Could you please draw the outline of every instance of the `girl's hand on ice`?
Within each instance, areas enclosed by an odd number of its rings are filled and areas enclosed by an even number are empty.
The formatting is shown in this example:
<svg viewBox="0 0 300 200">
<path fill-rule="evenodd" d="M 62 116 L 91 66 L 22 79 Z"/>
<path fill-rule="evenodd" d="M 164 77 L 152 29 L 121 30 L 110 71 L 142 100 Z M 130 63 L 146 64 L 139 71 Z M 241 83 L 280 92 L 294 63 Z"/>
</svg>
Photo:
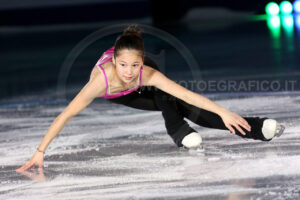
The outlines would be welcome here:
<svg viewBox="0 0 300 200">
<path fill-rule="evenodd" d="M 34 170 L 35 164 L 38 164 L 39 168 L 39 170 L 43 170 L 43 162 L 44 154 L 42 152 L 36 151 L 29 161 L 21 167 L 17 169 L 16 168 L 16 172 L 23 172 L 29 168 L 32 167 Z"/>
<path fill-rule="evenodd" d="M 240 116 L 225 109 L 224 110 L 220 116 L 222 119 L 226 127 L 234 134 L 236 134 L 234 128 L 232 127 L 235 127 L 238 131 L 244 135 L 246 135 L 246 133 L 240 128 L 242 127 L 249 131 L 251 131 L 251 127 L 245 119 Z"/>
<path fill-rule="evenodd" d="M 17 172 L 24 175 L 32 180 L 39 182 L 42 182 L 46 180 L 46 178 L 43 172 L 43 170 L 40 170 L 40 167 L 39 170 L 37 172 L 34 170 L 29 171 Z"/>
</svg>

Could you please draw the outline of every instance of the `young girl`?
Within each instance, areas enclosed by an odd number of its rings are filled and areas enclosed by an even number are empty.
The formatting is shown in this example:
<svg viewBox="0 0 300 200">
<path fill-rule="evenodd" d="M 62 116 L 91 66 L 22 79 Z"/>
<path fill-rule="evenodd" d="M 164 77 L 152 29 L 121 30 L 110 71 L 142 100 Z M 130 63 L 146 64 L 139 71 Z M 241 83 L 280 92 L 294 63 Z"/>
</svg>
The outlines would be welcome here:
<svg viewBox="0 0 300 200">
<path fill-rule="evenodd" d="M 100 97 L 105 98 L 112 102 L 125 105 L 134 108 L 145 110 L 161 111 L 164 119 L 167 132 L 178 147 L 192 148 L 197 147 L 202 143 L 202 138 L 194 129 L 193 130 L 183 118 L 186 118 L 201 126 L 212 128 L 227 130 L 241 137 L 269 141 L 275 136 L 280 136 L 284 129 L 284 126 L 278 124 L 276 120 L 256 117 L 247 117 L 243 118 L 206 98 L 183 87 L 169 79 L 160 72 L 158 66 L 150 59 L 145 55 L 143 39 L 141 37 L 141 31 L 137 25 L 131 25 L 124 30 L 122 35 L 117 38 L 114 46 L 103 53 L 91 72 L 89 81 L 82 89 L 61 114 L 54 120 L 33 156 L 26 164 L 16 170 L 18 172 L 24 171 L 38 163 L 39 169 L 43 169 L 43 159 L 46 148 L 54 138 L 63 128 L 70 119 L 79 113 L 92 102 L 95 98 Z"/>
</svg>

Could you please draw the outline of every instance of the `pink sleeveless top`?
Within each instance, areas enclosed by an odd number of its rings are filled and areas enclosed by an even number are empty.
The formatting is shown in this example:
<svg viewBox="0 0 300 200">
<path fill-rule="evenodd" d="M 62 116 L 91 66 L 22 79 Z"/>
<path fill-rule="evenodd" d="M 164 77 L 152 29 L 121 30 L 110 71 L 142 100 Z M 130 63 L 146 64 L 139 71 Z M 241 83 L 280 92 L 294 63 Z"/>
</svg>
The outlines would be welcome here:
<svg viewBox="0 0 300 200">
<path fill-rule="evenodd" d="M 117 98 L 122 96 L 125 95 L 129 94 L 135 91 L 142 86 L 142 75 L 143 67 L 141 67 L 140 71 L 139 82 L 139 86 L 138 86 L 135 88 L 128 90 L 126 90 L 116 94 L 107 94 L 108 86 L 109 88 L 107 77 L 105 72 L 102 66 L 101 65 L 107 62 L 113 61 L 112 60 L 112 58 L 114 54 L 114 47 L 111 47 L 111 48 L 104 52 L 94 67 L 99 67 L 102 71 L 105 78 L 106 84 L 105 94 L 102 96 L 101 97 L 101 98 L 108 99 Z"/>
</svg>

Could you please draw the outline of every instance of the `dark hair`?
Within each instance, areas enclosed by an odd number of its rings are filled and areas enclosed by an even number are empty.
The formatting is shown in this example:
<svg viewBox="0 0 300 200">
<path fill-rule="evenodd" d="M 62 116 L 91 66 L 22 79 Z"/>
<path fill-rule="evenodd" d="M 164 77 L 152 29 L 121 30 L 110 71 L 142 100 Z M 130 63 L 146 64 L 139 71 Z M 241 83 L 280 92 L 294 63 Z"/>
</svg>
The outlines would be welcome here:
<svg viewBox="0 0 300 200">
<path fill-rule="evenodd" d="M 118 52 L 123 49 L 133 49 L 139 51 L 143 59 L 144 59 L 144 43 L 142 37 L 141 38 L 142 30 L 136 24 L 132 24 L 125 28 L 122 34 L 116 39 L 114 51 L 114 55 L 115 59 L 118 55 Z"/>
</svg>

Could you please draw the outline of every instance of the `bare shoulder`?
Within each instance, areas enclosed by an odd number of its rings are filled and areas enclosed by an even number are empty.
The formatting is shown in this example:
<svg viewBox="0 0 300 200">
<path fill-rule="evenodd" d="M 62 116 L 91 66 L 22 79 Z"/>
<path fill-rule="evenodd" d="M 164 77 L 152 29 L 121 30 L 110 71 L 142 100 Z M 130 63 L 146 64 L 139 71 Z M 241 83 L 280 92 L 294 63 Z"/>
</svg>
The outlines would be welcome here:
<svg viewBox="0 0 300 200">
<path fill-rule="evenodd" d="M 101 65 L 105 71 L 105 72 L 109 72 L 114 68 L 114 64 L 110 61 L 108 62 L 107 62 Z"/>
<path fill-rule="evenodd" d="M 95 93 L 96 98 L 97 97 L 100 97 L 104 95 L 106 87 L 106 81 L 103 73 L 99 66 L 95 66 L 97 67 L 94 67 L 90 75 L 89 81 L 87 85 L 88 85 L 88 89 Z M 105 65 L 101 65 L 105 71 L 105 73 L 109 73 L 109 69 L 110 70 L 108 66 L 104 64 Z"/>
<path fill-rule="evenodd" d="M 157 70 L 147 65 L 143 65 L 143 72 L 142 79 L 143 85 L 148 86 L 146 85 L 151 85 L 151 79 L 156 72 L 158 72 Z"/>
<path fill-rule="evenodd" d="M 104 77 L 103 74 L 102 69 L 101 71 L 100 67 L 96 66 L 97 67 L 94 67 L 90 75 L 90 80 L 94 78 L 95 76 L 99 76 Z M 104 70 L 107 76 L 108 73 L 108 76 L 111 72 L 112 67 L 113 63 L 112 62 L 109 62 L 105 63 L 101 65 Z"/>
<path fill-rule="evenodd" d="M 143 84 L 147 86 L 153 86 L 169 94 L 187 102 L 191 102 L 190 101 L 188 97 L 192 96 L 189 90 L 178 84 L 169 78 L 159 71 L 149 66 L 145 65 L 144 64 L 145 74 L 145 78 L 143 74 Z"/>
</svg>

